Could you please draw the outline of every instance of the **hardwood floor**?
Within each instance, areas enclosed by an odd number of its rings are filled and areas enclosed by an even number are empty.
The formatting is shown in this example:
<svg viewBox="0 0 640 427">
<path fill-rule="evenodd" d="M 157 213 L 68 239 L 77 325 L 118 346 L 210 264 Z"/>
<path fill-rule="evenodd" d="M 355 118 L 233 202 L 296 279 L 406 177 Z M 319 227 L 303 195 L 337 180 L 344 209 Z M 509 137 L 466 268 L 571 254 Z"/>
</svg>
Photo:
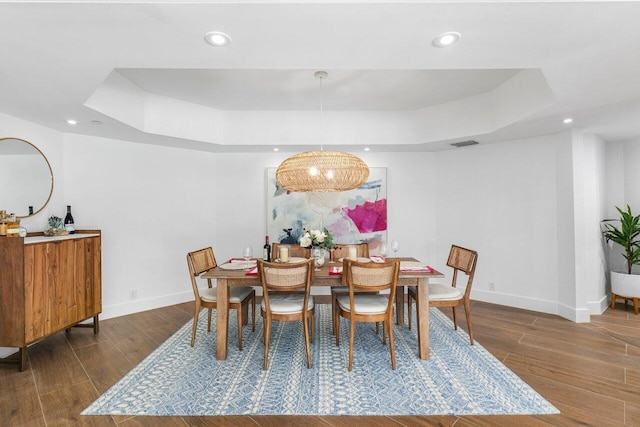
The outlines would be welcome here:
<svg viewBox="0 0 640 427">
<path fill-rule="evenodd" d="M 67 425 L 126 426 L 323 426 L 350 427 L 364 425 L 369 427 L 386 426 L 559 426 L 590 425 L 595 426 L 640 425 L 640 317 L 631 310 L 609 309 L 601 316 L 592 316 L 591 324 L 576 324 L 555 316 L 473 301 L 472 310 L 475 339 L 561 411 L 561 415 L 543 416 L 340 417 L 320 416 L 143 417 L 80 416 L 80 412 L 156 348 L 180 327 L 192 319 L 193 302 L 102 321 L 100 335 L 93 335 L 92 329 L 73 329 L 70 335 L 59 333 L 30 347 L 28 369 L 19 373 L 14 365 L 0 365 L 0 426 L 50 426 Z M 459 310 L 459 325 L 465 325 L 463 310 Z"/>
</svg>

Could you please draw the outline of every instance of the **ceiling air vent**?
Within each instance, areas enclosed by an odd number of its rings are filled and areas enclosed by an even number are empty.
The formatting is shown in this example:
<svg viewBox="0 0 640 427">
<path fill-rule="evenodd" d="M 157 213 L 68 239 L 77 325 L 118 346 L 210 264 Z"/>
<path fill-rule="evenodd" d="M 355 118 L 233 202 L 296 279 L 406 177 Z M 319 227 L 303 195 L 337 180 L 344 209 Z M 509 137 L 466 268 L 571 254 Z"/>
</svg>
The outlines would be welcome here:
<svg viewBox="0 0 640 427">
<path fill-rule="evenodd" d="M 467 140 L 469 141 L 465 141 L 453 143 L 449 144 L 453 146 L 460 148 L 461 147 L 462 147 L 479 144 L 480 143 L 474 140 Z"/>
</svg>

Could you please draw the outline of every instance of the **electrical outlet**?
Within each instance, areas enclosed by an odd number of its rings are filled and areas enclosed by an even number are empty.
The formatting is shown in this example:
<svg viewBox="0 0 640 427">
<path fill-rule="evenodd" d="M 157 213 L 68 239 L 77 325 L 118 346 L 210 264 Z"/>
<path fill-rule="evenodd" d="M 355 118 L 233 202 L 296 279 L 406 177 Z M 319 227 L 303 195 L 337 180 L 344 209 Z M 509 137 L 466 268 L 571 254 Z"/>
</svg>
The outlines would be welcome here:
<svg viewBox="0 0 640 427">
<path fill-rule="evenodd" d="M 137 299 L 138 295 L 137 293 L 137 289 L 132 289 L 134 290 L 130 290 L 129 294 L 129 298 L 130 300 L 134 300 Z"/>
<path fill-rule="evenodd" d="M 489 290 L 491 291 L 495 291 L 495 283 L 493 282 L 489 282 Z"/>
</svg>

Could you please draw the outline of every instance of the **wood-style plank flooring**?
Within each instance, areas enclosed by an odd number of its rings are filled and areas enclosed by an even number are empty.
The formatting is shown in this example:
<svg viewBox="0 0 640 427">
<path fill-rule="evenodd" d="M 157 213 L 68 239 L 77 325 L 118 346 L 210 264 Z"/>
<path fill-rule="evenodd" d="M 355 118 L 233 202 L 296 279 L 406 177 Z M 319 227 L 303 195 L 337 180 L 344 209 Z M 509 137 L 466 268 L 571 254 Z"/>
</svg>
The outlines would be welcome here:
<svg viewBox="0 0 640 427">
<path fill-rule="evenodd" d="M 601 316 L 592 316 L 591 324 L 576 324 L 555 316 L 479 302 L 472 302 L 472 311 L 475 339 L 561 411 L 561 415 L 541 416 L 340 417 L 320 416 L 142 417 L 81 416 L 80 412 L 156 348 L 180 327 L 192 319 L 193 303 L 186 303 L 102 321 L 100 334 L 94 335 L 91 329 L 73 329 L 69 337 L 61 332 L 30 347 L 28 369 L 21 373 L 13 365 L 0 365 L 0 426 L 57 426 L 66 425 L 127 426 L 323 426 L 350 427 L 364 425 L 368 427 L 389 426 L 564 426 L 583 425 L 598 426 L 631 425 L 640 426 L 640 317 L 621 307 L 609 309 Z M 459 309 L 459 324 L 466 325 L 463 310 Z"/>
</svg>

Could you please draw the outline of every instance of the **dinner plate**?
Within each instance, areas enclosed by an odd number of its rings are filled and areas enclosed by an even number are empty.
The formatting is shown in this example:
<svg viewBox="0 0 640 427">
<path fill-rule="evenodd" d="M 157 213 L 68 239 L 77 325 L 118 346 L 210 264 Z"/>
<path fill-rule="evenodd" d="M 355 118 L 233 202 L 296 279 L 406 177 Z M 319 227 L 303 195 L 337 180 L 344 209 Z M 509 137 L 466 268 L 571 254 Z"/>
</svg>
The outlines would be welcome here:
<svg viewBox="0 0 640 427">
<path fill-rule="evenodd" d="M 299 257 L 290 257 L 288 261 L 285 263 L 299 263 L 304 262 L 308 260 L 307 258 Z M 283 262 L 278 259 L 276 259 L 275 262 Z"/>
<path fill-rule="evenodd" d="M 256 261 L 242 261 L 238 262 L 226 263 L 219 266 L 221 270 L 243 270 L 251 268 L 256 266 Z"/>
<path fill-rule="evenodd" d="M 425 264 L 420 262 L 410 261 L 401 261 L 400 265 L 400 269 L 402 270 L 406 270 L 411 271 L 411 270 L 418 271 L 424 271 L 429 269 L 429 267 Z"/>
<path fill-rule="evenodd" d="M 371 260 L 370 258 L 360 257 L 355 261 L 362 263 L 366 263 L 371 262 Z M 339 258 L 338 260 L 339 262 L 343 262 L 343 258 Z"/>
</svg>

